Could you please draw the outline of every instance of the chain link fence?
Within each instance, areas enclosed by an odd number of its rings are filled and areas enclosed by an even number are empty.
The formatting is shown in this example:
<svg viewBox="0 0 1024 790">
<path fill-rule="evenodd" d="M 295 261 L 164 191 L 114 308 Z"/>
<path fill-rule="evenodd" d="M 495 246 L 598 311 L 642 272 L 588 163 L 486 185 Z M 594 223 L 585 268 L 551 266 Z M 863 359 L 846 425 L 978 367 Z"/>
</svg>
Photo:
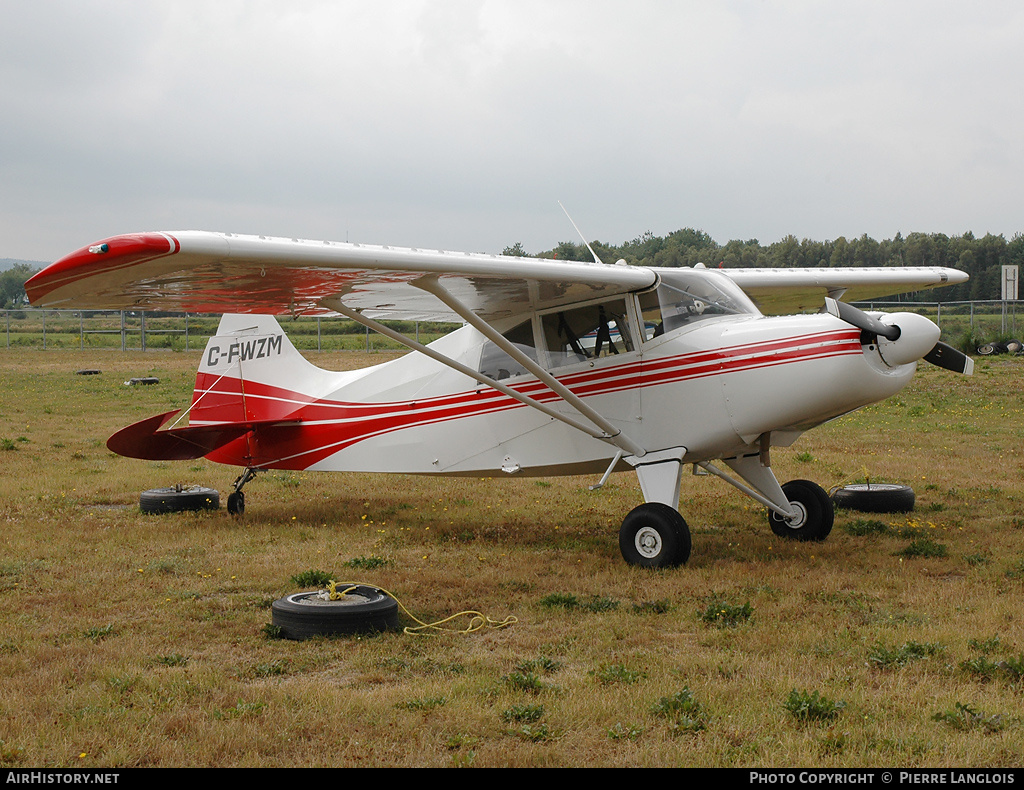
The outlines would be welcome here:
<svg viewBox="0 0 1024 790">
<path fill-rule="evenodd" d="M 28 308 L 0 310 L 2 343 L 6 348 L 61 349 L 105 349 L 127 351 L 171 350 L 180 351 L 201 350 L 215 332 L 220 318 L 216 315 L 149 313 L 138 311 L 96 311 L 46 310 Z M 857 303 L 862 309 L 887 311 L 908 310 L 925 315 L 941 327 L 944 341 L 963 347 L 1016 337 L 1016 302 L 988 301 L 934 303 L 875 301 Z M 401 345 L 352 321 L 341 318 L 298 317 L 281 319 L 281 326 L 297 348 L 304 351 L 370 351 L 403 349 Z M 460 324 L 392 321 L 385 324 L 423 343 L 428 343 L 457 328 Z"/>
<path fill-rule="evenodd" d="M 209 337 L 215 335 L 220 315 L 149 313 L 138 311 L 76 311 L 26 308 L 0 310 L 0 329 L 4 334 L 0 342 L 7 348 L 143 351 L 164 350 L 184 351 L 203 350 Z M 298 317 L 281 319 L 280 324 L 294 345 L 302 351 L 377 351 L 403 349 L 401 345 L 352 321 L 339 318 Z M 384 324 L 426 344 L 456 328 L 460 324 L 394 321 Z"/>
</svg>

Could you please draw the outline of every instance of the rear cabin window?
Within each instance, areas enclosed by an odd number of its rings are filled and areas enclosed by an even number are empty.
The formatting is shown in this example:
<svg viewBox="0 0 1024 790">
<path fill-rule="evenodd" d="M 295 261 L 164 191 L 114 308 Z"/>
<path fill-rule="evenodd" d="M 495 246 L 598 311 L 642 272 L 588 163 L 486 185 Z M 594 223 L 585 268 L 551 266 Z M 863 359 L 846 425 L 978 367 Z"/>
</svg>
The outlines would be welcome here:
<svg viewBox="0 0 1024 790">
<path fill-rule="evenodd" d="M 494 343 L 488 340 L 484 343 L 479 367 L 479 371 L 493 379 L 500 381 L 529 373 L 522 365 Z M 538 356 L 535 346 L 532 325 L 532 320 L 528 320 L 503 333 L 503 337 L 510 342 L 532 360 L 537 361 Z"/>
</svg>

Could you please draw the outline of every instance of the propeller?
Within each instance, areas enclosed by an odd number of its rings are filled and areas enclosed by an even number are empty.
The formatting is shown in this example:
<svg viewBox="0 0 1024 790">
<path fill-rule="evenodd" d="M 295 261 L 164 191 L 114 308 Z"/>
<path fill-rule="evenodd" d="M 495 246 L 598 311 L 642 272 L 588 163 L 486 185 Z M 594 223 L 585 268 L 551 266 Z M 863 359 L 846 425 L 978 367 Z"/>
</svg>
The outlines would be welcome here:
<svg viewBox="0 0 1024 790">
<path fill-rule="evenodd" d="M 927 325 L 936 333 L 931 337 L 937 337 L 937 328 L 932 322 L 915 314 L 905 313 L 898 315 L 907 326 L 908 334 L 907 345 L 912 347 L 906 349 L 901 353 L 894 353 L 887 343 L 885 348 L 879 347 L 884 359 L 887 355 L 892 358 L 889 363 L 903 364 L 921 358 L 937 366 L 951 371 L 972 376 L 974 367 L 973 359 L 944 342 L 937 341 L 927 353 L 920 353 L 927 347 L 912 349 L 923 339 L 922 332 Z M 905 333 L 897 323 L 887 324 L 850 304 L 831 298 L 825 298 L 825 308 L 828 313 L 863 331 L 894 343 Z"/>
<path fill-rule="evenodd" d="M 897 340 L 901 334 L 899 326 L 886 324 L 852 305 L 832 298 L 825 298 L 826 312 L 858 328 L 877 336 L 883 337 L 891 341 Z"/>
<path fill-rule="evenodd" d="M 972 375 L 974 370 L 974 361 L 969 356 L 947 344 L 940 341 L 922 358 L 935 365 L 951 371 L 968 375 Z"/>
</svg>

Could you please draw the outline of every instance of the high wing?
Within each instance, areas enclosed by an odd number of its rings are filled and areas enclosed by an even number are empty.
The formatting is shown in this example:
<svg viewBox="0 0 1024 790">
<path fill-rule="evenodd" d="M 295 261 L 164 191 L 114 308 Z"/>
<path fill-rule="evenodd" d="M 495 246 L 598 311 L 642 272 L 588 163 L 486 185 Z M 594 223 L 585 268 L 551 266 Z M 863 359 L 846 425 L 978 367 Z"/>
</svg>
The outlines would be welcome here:
<svg viewBox="0 0 1024 790">
<path fill-rule="evenodd" d="M 199 231 L 153 232 L 116 236 L 78 250 L 45 268 L 25 284 L 32 305 L 54 308 L 160 310 L 207 313 L 253 313 L 304 315 L 335 315 L 339 304 L 370 319 L 464 320 L 467 311 L 488 322 L 571 303 L 653 288 L 659 282 L 659 269 L 335 242 L 302 240 Z M 962 282 L 968 275 L 954 269 L 923 267 L 917 268 L 755 269 L 722 269 L 765 313 L 776 314 L 820 310 L 826 297 L 854 301 Z M 431 281 L 459 302 L 459 311 L 439 299 Z"/>
<path fill-rule="evenodd" d="M 827 297 L 848 302 L 861 301 L 968 281 L 968 275 L 958 270 L 939 267 L 864 267 L 860 268 L 836 268 L 720 269 L 748 294 L 764 314 L 786 314 L 819 310 Z"/>
<path fill-rule="evenodd" d="M 121 235 L 83 248 L 50 265 L 25 283 L 31 304 L 47 307 L 148 310 L 155 309 L 187 312 L 325 315 L 336 313 L 321 302 L 334 299 L 372 319 L 463 320 L 421 285 L 433 277 L 472 312 L 488 322 L 539 309 L 650 288 L 657 284 L 657 274 L 646 268 L 333 242 L 324 242 L 193 231 Z"/>
</svg>

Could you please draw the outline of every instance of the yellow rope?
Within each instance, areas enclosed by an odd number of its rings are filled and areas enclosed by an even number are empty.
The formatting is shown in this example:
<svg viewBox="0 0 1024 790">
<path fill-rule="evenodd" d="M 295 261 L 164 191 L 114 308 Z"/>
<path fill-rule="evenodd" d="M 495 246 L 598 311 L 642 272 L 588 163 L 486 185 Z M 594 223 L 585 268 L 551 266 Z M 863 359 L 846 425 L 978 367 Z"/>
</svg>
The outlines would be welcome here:
<svg viewBox="0 0 1024 790">
<path fill-rule="evenodd" d="M 413 615 L 394 594 L 380 587 L 366 584 L 394 599 L 405 614 L 419 625 L 414 627 L 404 627 L 403 632 L 409 635 L 424 635 L 429 629 L 461 634 L 468 634 L 486 628 L 500 629 L 517 623 L 517 617 L 509 616 L 503 620 L 497 621 L 485 616 L 481 613 L 473 610 L 465 610 L 433 623 L 425 623 Z M 347 582 L 343 583 L 344 588 L 339 591 L 338 584 L 333 580 L 328 583 L 327 589 L 329 593 L 330 600 L 338 600 L 361 585 Z M 469 623 L 465 629 L 444 628 L 441 626 L 461 617 L 470 617 Z"/>
<path fill-rule="evenodd" d="M 828 489 L 828 494 L 831 496 L 838 490 L 854 482 L 856 478 L 852 476 L 848 476 L 844 481 Z M 860 470 L 861 474 L 869 487 L 870 487 L 870 472 L 866 466 L 862 466 Z"/>
</svg>

